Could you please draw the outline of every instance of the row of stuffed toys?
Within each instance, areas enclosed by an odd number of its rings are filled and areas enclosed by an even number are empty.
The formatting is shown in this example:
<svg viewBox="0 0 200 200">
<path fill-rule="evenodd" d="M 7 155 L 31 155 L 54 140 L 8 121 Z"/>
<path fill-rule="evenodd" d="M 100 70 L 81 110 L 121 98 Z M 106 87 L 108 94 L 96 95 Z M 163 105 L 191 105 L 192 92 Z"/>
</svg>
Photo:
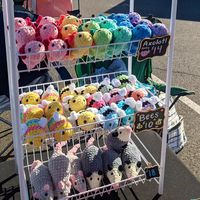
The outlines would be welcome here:
<svg viewBox="0 0 200 200">
<path fill-rule="evenodd" d="M 71 15 L 61 15 L 59 19 L 57 20 L 49 16 L 39 16 L 36 22 L 33 22 L 29 19 L 15 18 L 16 47 L 28 69 L 32 69 L 38 64 L 45 59 L 51 62 L 57 61 L 77 59 L 86 56 L 94 57 L 98 59 L 102 59 L 119 55 L 123 52 L 135 54 L 138 46 L 138 42 L 144 38 L 157 37 L 168 35 L 168 31 L 165 25 L 161 23 L 152 24 L 152 22 L 147 19 L 142 19 L 138 13 L 135 12 L 127 14 L 112 14 L 108 16 L 104 16 L 104 15 L 93 18 L 89 20 L 80 19 Z M 131 41 L 137 41 L 135 42 L 129 42 Z M 98 48 L 94 46 L 99 46 Z"/>
<path fill-rule="evenodd" d="M 20 103 L 21 123 L 22 121 L 21 130 L 22 133 L 25 137 L 25 142 L 37 148 L 42 145 L 47 136 L 52 137 L 58 142 L 65 141 L 71 138 L 72 135 L 79 131 L 89 132 L 99 126 L 104 128 L 104 130 L 109 131 L 116 128 L 121 125 L 129 125 L 134 126 L 134 116 L 135 112 L 153 110 L 157 108 L 159 100 L 157 96 L 150 95 L 141 83 L 137 81 L 136 77 L 133 75 L 128 76 L 124 74 L 120 74 L 111 80 L 107 77 L 103 79 L 100 83 L 87 84 L 79 87 L 74 83 L 72 83 L 66 86 L 59 91 L 52 85 L 48 86 L 45 91 L 40 89 L 20 94 Z M 50 131 L 53 134 L 43 134 Z"/>
<path fill-rule="evenodd" d="M 85 147 L 81 153 L 77 155 L 81 144 L 74 145 L 68 152 L 64 153 L 62 144 L 58 143 L 54 149 L 55 150 L 45 166 L 40 160 L 35 160 L 32 164 L 30 172 L 30 178 L 32 186 L 34 190 L 33 196 L 39 200 L 52 199 L 62 199 L 74 195 L 84 193 L 88 190 L 92 190 L 97 189 L 103 185 L 112 184 L 108 188 L 116 190 L 120 188 L 120 183 L 122 180 L 129 179 L 129 184 L 140 172 L 141 166 L 142 164 L 141 153 L 135 144 L 131 139 L 132 130 L 130 126 L 121 126 L 111 131 L 105 139 L 105 145 L 101 148 L 94 143 L 95 139 L 92 137 L 86 142 Z"/>
</svg>

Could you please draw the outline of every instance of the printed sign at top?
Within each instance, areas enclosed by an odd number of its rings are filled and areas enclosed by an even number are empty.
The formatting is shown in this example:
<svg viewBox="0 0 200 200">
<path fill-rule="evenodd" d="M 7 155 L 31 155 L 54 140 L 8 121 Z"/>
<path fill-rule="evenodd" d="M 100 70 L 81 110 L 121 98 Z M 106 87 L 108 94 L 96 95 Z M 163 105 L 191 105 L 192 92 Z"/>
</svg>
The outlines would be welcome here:
<svg viewBox="0 0 200 200">
<path fill-rule="evenodd" d="M 144 130 L 153 129 L 161 129 L 163 127 L 164 121 L 164 113 L 165 109 L 164 108 L 160 108 L 152 111 L 139 112 L 135 114 L 134 130 L 136 133 Z"/>
<path fill-rule="evenodd" d="M 169 45 L 170 35 L 167 35 L 167 36 L 152 38 L 145 39 L 140 42 L 139 48 L 138 50 L 137 59 L 139 62 L 153 57 L 156 56 L 161 56 L 165 55 L 168 45 Z"/>
</svg>

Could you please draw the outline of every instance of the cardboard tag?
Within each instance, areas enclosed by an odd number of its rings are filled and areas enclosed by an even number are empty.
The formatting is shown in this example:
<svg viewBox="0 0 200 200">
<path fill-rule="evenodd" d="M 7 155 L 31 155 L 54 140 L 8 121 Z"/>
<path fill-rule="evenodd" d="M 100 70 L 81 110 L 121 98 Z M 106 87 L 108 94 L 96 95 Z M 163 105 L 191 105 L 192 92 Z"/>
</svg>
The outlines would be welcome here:
<svg viewBox="0 0 200 200">
<path fill-rule="evenodd" d="M 169 45 L 170 35 L 168 35 L 166 36 L 153 38 L 149 38 L 145 39 L 140 42 L 139 47 L 137 54 L 137 61 L 140 62 L 147 59 L 151 58 L 155 56 L 161 56 L 165 55 L 168 45 Z"/>
<path fill-rule="evenodd" d="M 163 127 L 164 121 L 164 114 L 165 110 L 164 108 L 160 108 L 152 111 L 139 112 L 135 114 L 134 130 L 136 133 L 144 130 L 155 129 L 161 129 Z"/>
<path fill-rule="evenodd" d="M 145 171 L 146 179 L 148 180 L 153 178 L 160 177 L 159 169 L 157 165 L 152 166 L 150 163 L 144 170 Z"/>
</svg>

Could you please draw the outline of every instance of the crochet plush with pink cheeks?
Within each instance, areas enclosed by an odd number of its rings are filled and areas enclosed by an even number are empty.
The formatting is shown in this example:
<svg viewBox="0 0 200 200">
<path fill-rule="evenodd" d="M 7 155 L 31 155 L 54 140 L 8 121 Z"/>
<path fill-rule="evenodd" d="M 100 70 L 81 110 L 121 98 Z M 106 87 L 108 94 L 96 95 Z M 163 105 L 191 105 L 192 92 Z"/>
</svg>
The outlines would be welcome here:
<svg viewBox="0 0 200 200">
<path fill-rule="evenodd" d="M 68 47 L 65 41 L 64 41 L 60 39 L 53 39 L 55 40 L 51 40 L 48 46 L 48 51 L 49 51 L 51 52 L 47 53 L 47 59 L 51 62 L 57 61 L 64 60 L 65 56 L 67 55 L 67 51 Z"/>
<path fill-rule="evenodd" d="M 96 108 L 98 109 L 106 105 L 105 100 L 104 102 L 103 96 L 101 92 L 97 92 L 91 95 L 89 94 L 86 94 L 86 96 L 87 106 L 90 107 Z"/>
<path fill-rule="evenodd" d="M 26 65 L 29 70 L 33 69 L 35 66 L 45 59 L 45 55 L 44 50 L 45 52 L 45 47 L 41 42 L 37 41 L 34 40 L 29 42 L 21 48 L 20 49 L 20 54 L 28 54 L 24 56 L 21 56 L 22 60 Z"/>
<path fill-rule="evenodd" d="M 24 27 L 20 27 L 15 33 L 16 37 L 16 45 L 18 50 L 24 45 L 25 45 L 29 42 L 36 39 L 35 38 L 36 33 L 34 28 L 30 26 L 22 26 Z"/>
<path fill-rule="evenodd" d="M 26 20 L 20 17 L 16 17 L 14 18 L 15 26 L 15 31 L 16 31 L 21 27 L 27 26 Z"/>
<path fill-rule="evenodd" d="M 56 21 L 53 17 L 48 16 L 44 16 L 44 17 L 40 15 L 39 15 L 36 21 L 36 24 L 39 26 L 46 25 L 44 24 L 54 23 L 55 25 Z"/>
</svg>

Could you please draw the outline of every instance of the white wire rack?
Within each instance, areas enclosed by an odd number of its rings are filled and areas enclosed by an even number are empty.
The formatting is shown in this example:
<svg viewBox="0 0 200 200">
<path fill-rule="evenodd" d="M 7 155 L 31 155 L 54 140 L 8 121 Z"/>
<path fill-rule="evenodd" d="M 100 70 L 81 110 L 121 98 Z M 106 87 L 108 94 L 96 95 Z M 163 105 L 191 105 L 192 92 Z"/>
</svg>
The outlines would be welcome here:
<svg viewBox="0 0 200 200">
<path fill-rule="evenodd" d="M 20 125 L 20 115 L 18 98 L 20 91 L 32 90 L 33 87 L 45 87 L 45 84 L 26 87 L 18 89 L 18 83 L 17 58 L 17 53 L 15 48 L 12 48 L 15 46 L 14 13 L 12 1 L 3 0 L 2 3 L 4 17 L 4 21 L 6 46 L 9 80 L 9 84 L 11 104 L 11 112 L 13 128 L 13 136 L 16 160 L 18 168 L 21 200 L 29 200 L 26 180 L 25 171 L 29 171 L 31 161 L 36 160 L 38 155 L 43 162 L 47 162 L 51 153 L 49 149 L 52 145 L 47 145 L 49 142 L 53 144 L 55 140 L 52 138 L 48 138 L 44 149 L 44 146 L 39 149 L 39 153 L 33 149 L 29 149 L 28 145 L 24 144 L 21 139 L 19 123 Z M 160 172 L 160 178 L 155 181 L 159 182 L 159 186 L 158 193 L 163 195 L 165 169 L 167 132 L 168 121 L 169 103 L 172 74 L 173 58 L 174 47 L 175 25 L 177 5 L 177 0 L 172 0 L 171 18 L 170 27 L 171 42 L 170 43 L 168 56 L 166 90 L 165 111 L 165 119 L 163 131 L 161 155 Z M 88 53 L 82 53 L 87 57 L 85 59 L 76 61 L 81 64 L 125 57 L 128 57 L 128 73 L 131 74 L 132 61 L 130 56 L 136 55 L 130 51 L 132 45 L 124 43 L 122 44 L 111 44 L 112 48 L 108 49 L 108 45 L 96 47 L 86 47 L 76 49 L 71 49 L 66 55 L 71 55 L 73 50 L 81 51 L 85 48 L 88 52 L 89 48 L 96 48 L 95 54 L 92 56 Z M 107 185 L 104 185 L 96 190 L 88 190 L 83 197 L 78 194 L 73 194 L 68 198 L 83 199 L 87 197 L 94 196 L 94 194 L 102 194 L 105 192 L 109 192 L 113 189 L 111 184 Z M 120 187 L 123 187 L 145 181 L 144 168 L 143 164 L 138 177 L 127 179 L 123 179 L 120 183 Z M 111 54 L 105 54 L 99 59 L 97 55 L 101 48 L 105 49 Z M 46 64 L 45 69 L 52 68 L 53 65 L 59 68 L 60 62 L 52 64 L 45 60 Z M 132 12 L 134 8 L 134 0 L 130 0 L 130 12 Z M 43 69 L 39 64 L 31 71 Z M 32 55 L 27 55 L 29 64 Z M 144 154 L 142 158 L 145 163 L 146 160 Z M 56 85 L 63 84 L 63 83 L 57 81 Z M 71 137 L 72 143 L 77 141 Z M 113 53 L 119 48 L 119 53 Z M 65 60 L 62 62 L 70 62 L 70 60 Z M 146 152 L 146 146 L 142 145 Z M 45 152 L 46 157 L 43 156 L 43 152 Z M 41 52 L 45 54 L 51 52 Z M 20 72 L 29 71 L 28 69 Z M 102 146 L 99 142 L 99 147 L 103 147 Z M 151 154 L 148 155 L 152 158 Z M 88 78 L 92 80 L 92 77 Z M 23 156 L 25 151 L 25 157 Z M 76 135 L 76 137 L 80 134 Z"/>
</svg>

